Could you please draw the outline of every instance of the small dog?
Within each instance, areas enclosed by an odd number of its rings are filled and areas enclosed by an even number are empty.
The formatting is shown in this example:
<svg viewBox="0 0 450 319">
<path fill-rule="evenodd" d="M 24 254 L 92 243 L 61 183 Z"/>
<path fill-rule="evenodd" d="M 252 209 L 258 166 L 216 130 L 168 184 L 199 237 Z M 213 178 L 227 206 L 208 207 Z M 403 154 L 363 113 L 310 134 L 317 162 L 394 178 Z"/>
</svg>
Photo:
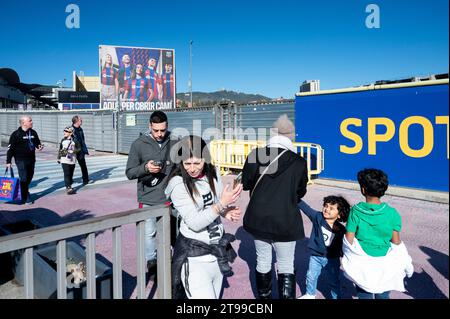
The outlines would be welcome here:
<svg viewBox="0 0 450 319">
<path fill-rule="evenodd" d="M 66 265 L 66 272 L 72 274 L 73 276 L 73 284 L 78 285 L 85 281 L 86 281 L 86 267 L 84 263 L 80 262 L 77 264 L 73 262 Z"/>
</svg>

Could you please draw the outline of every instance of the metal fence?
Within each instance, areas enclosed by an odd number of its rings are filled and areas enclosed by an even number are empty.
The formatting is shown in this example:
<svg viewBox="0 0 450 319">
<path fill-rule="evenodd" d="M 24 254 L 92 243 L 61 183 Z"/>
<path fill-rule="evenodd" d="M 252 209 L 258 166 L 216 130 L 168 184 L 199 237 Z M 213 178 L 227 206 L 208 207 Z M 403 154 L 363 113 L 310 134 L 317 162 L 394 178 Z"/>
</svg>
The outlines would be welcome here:
<svg viewBox="0 0 450 319">
<path fill-rule="evenodd" d="M 179 136 L 189 134 L 194 134 L 201 135 L 204 130 L 208 128 L 216 128 L 216 110 L 212 107 L 209 108 L 205 108 L 170 111 L 165 111 L 168 118 L 169 128 L 172 134 Z M 118 116 L 118 132 L 119 136 L 118 147 L 118 152 L 128 154 L 132 143 L 142 133 L 148 131 L 149 127 L 149 118 L 152 112 L 120 112 Z"/>
<path fill-rule="evenodd" d="M 24 115 L 30 115 L 33 120 L 33 129 L 36 130 L 42 142 L 53 143 L 58 144 L 63 136 L 63 131 L 64 127 L 72 125 L 72 117 L 79 114 L 83 120 L 83 130 L 85 134 L 86 143 L 89 148 L 101 151 L 117 152 L 116 144 L 117 135 L 115 122 L 115 114 L 111 111 L 0 111 L 0 139 L 6 142 L 13 131 L 18 130 L 20 117 Z"/>
<path fill-rule="evenodd" d="M 234 138 L 238 140 L 267 140 L 269 136 L 271 127 L 280 115 L 287 114 L 288 118 L 295 124 L 295 115 L 294 104 L 265 104 L 267 105 L 241 106 L 236 107 L 235 122 L 235 127 L 240 128 L 243 132 L 239 132 Z M 249 130 L 263 131 L 265 135 L 253 138 L 244 132 Z"/>
<path fill-rule="evenodd" d="M 133 141 L 142 133 L 148 130 L 149 118 L 152 111 L 136 112 L 91 111 L 6 111 L 0 110 L 0 138 L 5 142 L 13 131 L 19 127 L 19 118 L 24 115 L 30 115 L 33 119 L 34 128 L 43 142 L 59 143 L 63 135 L 63 128 L 71 123 L 71 118 L 75 115 L 80 115 L 83 119 L 83 128 L 88 148 L 101 151 L 127 154 Z M 190 134 L 200 135 L 208 142 L 214 139 L 266 140 L 269 135 L 271 125 L 280 115 L 285 114 L 294 122 L 294 103 L 281 104 L 250 105 L 235 105 L 219 107 L 206 107 L 191 109 L 180 109 L 166 111 L 170 129 L 174 135 L 179 136 Z M 256 132 L 253 136 L 250 132 Z"/>
<path fill-rule="evenodd" d="M 145 257 L 145 223 L 147 219 L 154 217 L 161 217 L 157 222 L 157 279 L 158 285 L 157 292 L 158 298 L 171 299 L 170 217 L 168 208 L 163 206 L 155 207 L 127 211 L 100 217 L 93 218 L 11 235 L 0 237 L 0 254 L 24 249 L 24 277 L 25 297 L 29 299 L 34 298 L 34 272 L 33 261 L 34 255 L 33 251 L 36 246 L 56 241 L 57 287 L 57 297 L 61 299 L 67 299 L 66 256 L 66 239 L 86 235 L 87 299 L 96 299 L 96 284 L 95 271 L 96 267 L 95 248 L 95 232 L 112 229 L 113 271 L 113 298 L 122 299 L 122 265 L 121 242 L 121 226 L 136 223 L 137 298 L 141 299 L 145 298 L 145 274 L 146 270 Z"/>
<path fill-rule="evenodd" d="M 211 155 L 213 164 L 223 172 L 231 169 L 238 170 L 242 169 L 248 156 L 252 150 L 258 147 L 264 147 L 267 142 L 263 140 L 257 141 L 233 140 L 215 140 L 211 142 L 210 147 Z M 312 183 L 312 177 L 320 174 L 324 169 L 324 151 L 319 144 L 307 143 L 294 143 L 297 153 L 307 161 L 307 170 L 309 183 Z"/>
</svg>

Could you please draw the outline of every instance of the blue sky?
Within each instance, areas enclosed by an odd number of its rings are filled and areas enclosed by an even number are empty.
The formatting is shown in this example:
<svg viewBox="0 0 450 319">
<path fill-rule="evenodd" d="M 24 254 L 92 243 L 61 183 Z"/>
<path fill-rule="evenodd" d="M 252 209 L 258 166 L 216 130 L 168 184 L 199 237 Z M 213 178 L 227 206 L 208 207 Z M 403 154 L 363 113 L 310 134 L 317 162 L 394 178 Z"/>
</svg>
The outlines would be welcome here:
<svg viewBox="0 0 450 319">
<path fill-rule="evenodd" d="M 193 39 L 193 90 L 209 92 L 224 89 L 248 93 L 257 93 L 272 97 L 292 98 L 299 88 L 301 82 L 308 79 L 320 79 L 322 90 L 367 84 L 379 80 L 448 72 L 449 41 L 448 26 L 448 0 L 361 0 L 327 1 L 323 0 L 271 1 L 235 0 L 111 1 L 63 0 L 43 1 L 1 1 L 0 6 L 1 20 L 0 67 L 9 67 L 15 69 L 24 83 L 54 84 L 65 77 L 71 86 L 72 70 L 83 71 L 85 75 L 98 75 L 98 44 L 145 47 L 174 48 L 176 56 L 177 92 L 188 91 L 189 61 L 189 41 Z M 77 4 L 80 9 L 80 29 L 66 29 L 66 6 L 71 3 Z M 366 28 L 366 6 L 373 3 L 380 7 L 380 28 Z"/>
</svg>

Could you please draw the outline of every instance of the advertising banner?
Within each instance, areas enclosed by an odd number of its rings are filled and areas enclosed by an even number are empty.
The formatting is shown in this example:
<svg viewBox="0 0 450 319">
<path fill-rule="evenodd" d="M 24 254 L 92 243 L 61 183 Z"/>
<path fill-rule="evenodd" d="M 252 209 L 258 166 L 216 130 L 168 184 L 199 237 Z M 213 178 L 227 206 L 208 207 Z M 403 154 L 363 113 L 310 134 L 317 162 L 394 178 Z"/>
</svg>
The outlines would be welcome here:
<svg viewBox="0 0 450 319">
<path fill-rule="evenodd" d="M 175 54 L 174 49 L 146 48 L 100 45 L 99 50 L 100 100 L 100 109 L 111 109 L 123 111 L 140 111 L 165 110 L 175 108 L 176 89 L 175 86 Z"/>
<path fill-rule="evenodd" d="M 390 185 L 449 192 L 449 110 L 448 106 L 449 94 L 448 84 L 369 90 L 358 92 L 345 92 L 300 96 L 296 96 L 295 109 L 297 140 L 316 143 L 325 149 L 325 169 L 319 177 L 334 179 L 355 181 L 357 172 L 365 168 L 380 168 L 388 174 Z"/>
</svg>

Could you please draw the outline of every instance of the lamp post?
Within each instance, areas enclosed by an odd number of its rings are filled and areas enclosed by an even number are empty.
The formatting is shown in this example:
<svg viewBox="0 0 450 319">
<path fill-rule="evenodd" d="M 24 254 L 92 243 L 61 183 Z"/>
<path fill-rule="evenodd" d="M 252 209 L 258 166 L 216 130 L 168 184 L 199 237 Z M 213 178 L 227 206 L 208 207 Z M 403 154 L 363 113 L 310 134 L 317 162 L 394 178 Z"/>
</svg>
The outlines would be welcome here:
<svg viewBox="0 0 450 319">
<path fill-rule="evenodd" d="M 193 40 L 190 40 L 189 52 L 190 60 L 189 80 L 190 98 L 190 103 L 191 107 L 193 107 L 193 103 L 192 88 L 192 48 Z"/>
</svg>

